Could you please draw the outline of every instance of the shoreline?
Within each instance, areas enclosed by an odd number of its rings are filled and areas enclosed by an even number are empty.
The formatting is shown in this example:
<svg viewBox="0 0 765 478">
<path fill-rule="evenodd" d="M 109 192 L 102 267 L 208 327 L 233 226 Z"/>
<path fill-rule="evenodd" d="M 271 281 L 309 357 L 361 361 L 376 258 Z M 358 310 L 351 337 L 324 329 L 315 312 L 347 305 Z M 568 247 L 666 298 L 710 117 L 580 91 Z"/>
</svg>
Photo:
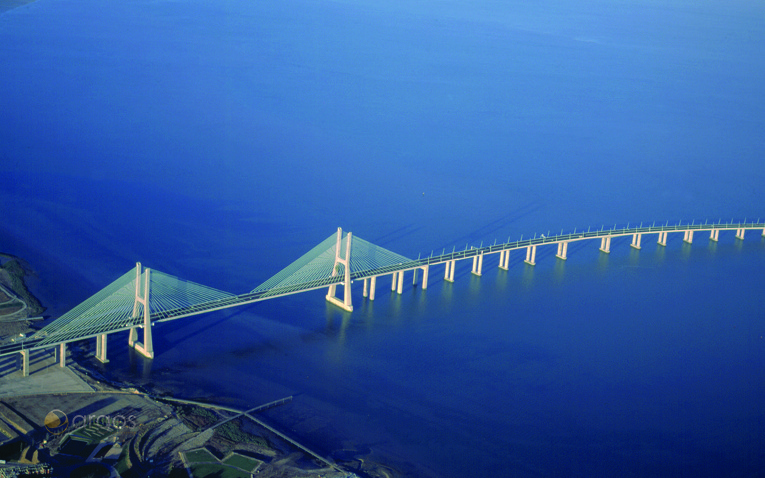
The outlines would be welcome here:
<svg viewBox="0 0 765 478">
<path fill-rule="evenodd" d="M 37 276 L 35 271 L 27 261 L 20 257 L 4 252 L 0 252 L 0 303 L 0 342 L 20 334 L 28 334 L 35 330 L 30 319 L 37 319 L 46 309 L 28 287 L 28 280 Z"/>
</svg>

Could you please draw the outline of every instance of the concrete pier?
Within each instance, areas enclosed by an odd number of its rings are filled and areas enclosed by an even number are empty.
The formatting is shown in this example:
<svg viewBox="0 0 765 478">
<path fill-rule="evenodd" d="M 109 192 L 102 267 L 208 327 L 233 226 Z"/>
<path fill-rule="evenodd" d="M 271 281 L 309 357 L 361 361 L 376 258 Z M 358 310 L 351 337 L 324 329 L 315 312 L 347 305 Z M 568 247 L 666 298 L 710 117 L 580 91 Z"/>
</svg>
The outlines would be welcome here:
<svg viewBox="0 0 765 478">
<path fill-rule="evenodd" d="M 527 246 L 527 251 L 526 258 L 524 262 L 530 265 L 535 265 L 536 245 L 532 246 Z"/>
<path fill-rule="evenodd" d="M 398 275 L 397 288 L 397 292 L 398 294 L 402 294 L 403 290 L 403 285 L 404 271 L 399 271 Z"/>
<path fill-rule="evenodd" d="M 641 249 L 641 238 L 642 234 L 638 233 L 634 234 L 633 234 L 632 238 L 631 247 L 632 247 L 639 250 Z"/>
<path fill-rule="evenodd" d="M 606 236 L 601 239 L 601 245 L 599 250 L 605 253 L 610 253 L 610 250 L 611 236 Z"/>
<path fill-rule="evenodd" d="M 399 271 L 400 272 L 395 272 L 392 274 L 391 287 L 391 291 L 395 291 L 397 286 L 398 278 L 398 274 L 402 273 Z"/>
<path fill-rule="evenodd" d="M 66 343 L 61 343 L 58 348 L 58 355 L 57 360 L 61 368 L 65 368 L 66 366 Z"/>
<path fill-rule="evenodd" d="M 737 239 L 744 240 L 744 237 L 745 229 L 741 228 L 739 229 L 737 229 L 736 234 L 736 236 L 735 236 Z"/>
<path fill-rule="evenodd" d="M 667 232 L 660 232 L 659 231 L 657 244 L 661 245 L 662 246 L 666 246 L 667 236 Z"/>
<path fill-rule="evenodd" d="M 22 376 L 26 377 L 29 376 L 30 358 L 31 350 L 23 350 L 20 352 L 21 356 L 21 364 Z"/>
<path fill-rule="evenodd" d="M 374 276 L 370 278 L 370 280 L 369 299 L 374 301 L 375 296 L 376 282 L 377 276 Z"/>
<path fill-rule="evenodd" d="M 445 266 L 446 266 L 444 279 L 445 281 L 454 282 L 454 273 L 456 260 L 446 261 Z"/>
<path fill-rule="evenodd" d="M 567 259 L 567 251 L 568 243 L 569 242 L 566 241 L 558 243 L 558 247 L 556 255 L 556 257 L 560 259 L 565 260 Z"/>
<path fill-rule="evenodd" d="M 683 241 L 689 244 L 692 244 L 693 236 L 693 231 L 689 230 L 688 230 L 684 232 L 684 236 Z"/>
<path fill-rule="evenodd" d="M 504 251 L 500 251 L 500 255 L 499 268 L 506 270 L 510 269 L 509 268 L 509 259 L 510 251 L 508 250 L 502 250 Z"/>
<path fill-rule="evenodd" d="M 368 293 L 369 283 L 370 278 L 364 278 L 363 283 L 363 297 L 366 298 L 368 297 Z"/>
<path fill-rule="evenodd" d="M 475 275 L 480 276 L 482 275 L 483 253 L 473 257 L 473 267 L 471 272 Z"/>
<path fill-rule="evenodd" d="M 96 353 L 95 358 L 103 363 L 108 363 L 109 361 L 107 357 L 107 334 L 102 334 L 96 337 Z"/>
<path fill-rule="evenodd" d="M 429 265 L 427 265 L 422 268 L 423 272 L 422 289 L 426 291 L 428 283 Z"/>
<path fill-rule="evenodd" d="M 712 229 L 710 233 L 710 240 L 713 241 L 717 242 L 719 239 L 719 230 L 717 229 Z"/>
</svg>

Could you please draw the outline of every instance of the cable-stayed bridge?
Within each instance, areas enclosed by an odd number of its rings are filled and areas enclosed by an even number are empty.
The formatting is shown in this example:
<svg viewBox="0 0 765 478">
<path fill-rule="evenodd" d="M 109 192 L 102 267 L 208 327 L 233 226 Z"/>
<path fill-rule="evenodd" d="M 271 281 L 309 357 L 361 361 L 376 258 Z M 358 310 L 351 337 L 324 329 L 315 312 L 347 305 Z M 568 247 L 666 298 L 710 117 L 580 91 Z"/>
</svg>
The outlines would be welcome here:
<svg viewBox="0 0 765 478">
<path fill-rule="evenodd" d="M 525 251 L 525 264 L 535 265 L 537 247 L 557 246 L 556 258 L 566 260 L 569 242 L 600 240 L 600 251 L 609 253 L 612 238 L 631 235 L 631 247 L 640 249 L 643 235 L 656 234 L 658 245 L 667 246 L 667 235 L 682 233 L 684 242 L 691 244 L 695 233 L 708 232 L 710 241 L 718 241 L 720 231 L 735 231 L 735 237 L 743 241 L 746 230 L 761 230 L 765 237 L 765 222 L 698 223 L 654 225 L 581 231 L 549 236 L 542 235 L 488 246 L 472 247 L 416 259 L 411 259 L 366 241 L 340 229 L 287 267 L 251 291 L 237 295 L 146 268 L 140 264 L 76 307 L 29 337 L 0 346 L 0 355 L 21 354 L 23 376 L 28 374 L 30 353 L 34 350 L 55 347 L 60 365 L 66 366 L 66 343 L 96 337 L 96 358 L 107 363 L 107 334 L 129 331 L 128 344 L 148 358 L 154 358 L 151 329 L 158 323 L 327 287 L 327 301 L 352 312 L 351 282 L 355 280 L 364 280 L 363 297 L 374 301 L 377 278 L 391 274 L 391 290 L 402 294 L 404 272 L 413 271 L 413 284 L 418 284 L 418 273 L 422 271 L 421 288 L 427 289 L 430 267 L 444 263 L 444 280 L 453 282 L 456 261 L 472 259 L 472 273 L 481 276 L 485 255 L 499 254 L 499 267 L 508 270 L 510 252 L 517 250 Z M 342 298 L 337 297 L 338 286 L 343 288 Z"/>
</svg>

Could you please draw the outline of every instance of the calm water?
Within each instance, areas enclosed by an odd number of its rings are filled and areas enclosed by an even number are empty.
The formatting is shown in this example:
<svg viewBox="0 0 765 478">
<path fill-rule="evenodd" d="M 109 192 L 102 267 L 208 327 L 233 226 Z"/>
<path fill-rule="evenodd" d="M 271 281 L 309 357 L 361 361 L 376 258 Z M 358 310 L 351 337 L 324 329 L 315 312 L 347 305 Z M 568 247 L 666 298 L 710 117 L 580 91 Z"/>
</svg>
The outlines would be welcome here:
<svg viewBox="0 0 765 478">
<path fill-rule="evenodd" d="M 514 2 L 405 2 L 390 7 L 364 2 L 133 2 L 125 5 L 41 0 L 0 14 L 0 169 L 3 173 L 0 250 L 24 256 L 40 270 L 35 289 L 54 316 L 62 314 L 141 261 L 148 267 L 238 294 L 255 287 L 341 227 L 407 257 L 563 229 L 682 219 L 756 219 L 762 211 L 763 150 L 765 9 L 748 3 L 550 2 L 533 7 Z M 611 255 L 600 254 L 595 242 L 571 245 L 567 262 L 555 260 L 553 248 L 539 250 L 536 267 L 525 266 L 516 252 L 508 272 L 498 270 L 496 255 L 486 261 L 482 278 L 471 277 L 469 262 L 459 264 L 455 284 L 443 283 L 443 268 L 434 268 L 428 290 L 409 289 L 399 297 L 381 279 L 374 303 L 362 300 L 360 283 L 354 284 L 354 312 L 349 315 L 325 304 L 321 290 L 155 327 L 156 358 L 151 364 L 129 354 L 124 336 L 110 337 L 110 373 L 189 397 L 251 406 L 293 394 L 293 404 L 268 412 L 267 419 L 329 457 L 366 456 L 392 464 L 409 476 L 757 476 L 765 466 L 765 305 L 762 301 L 765 240 L 751 231 L 743 243 L 724 233 L 716 245 L 699 233 L 690 247 L 674 235 L 663 249 L 648 235 L 641 251 L 632 251 L 628 239 L 613 241 Z"/>
</svg>

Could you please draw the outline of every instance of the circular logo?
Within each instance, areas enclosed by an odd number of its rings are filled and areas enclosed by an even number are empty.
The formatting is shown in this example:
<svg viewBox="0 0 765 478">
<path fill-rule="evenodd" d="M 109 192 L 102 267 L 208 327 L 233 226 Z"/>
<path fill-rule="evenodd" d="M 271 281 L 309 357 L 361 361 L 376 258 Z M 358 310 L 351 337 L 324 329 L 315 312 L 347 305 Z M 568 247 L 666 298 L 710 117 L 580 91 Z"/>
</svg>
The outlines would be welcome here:
<svg viewBox="0 0 765 478">
<path fill-rule="evenodd" d="M 44 420 L 44 425 L 48 432 L 57 435 L 65 432 L 68 426 L 68 420 L 67 415 L 63 412 L 59 410 L 51 410 L 46 416 Z"/>
</svg>

